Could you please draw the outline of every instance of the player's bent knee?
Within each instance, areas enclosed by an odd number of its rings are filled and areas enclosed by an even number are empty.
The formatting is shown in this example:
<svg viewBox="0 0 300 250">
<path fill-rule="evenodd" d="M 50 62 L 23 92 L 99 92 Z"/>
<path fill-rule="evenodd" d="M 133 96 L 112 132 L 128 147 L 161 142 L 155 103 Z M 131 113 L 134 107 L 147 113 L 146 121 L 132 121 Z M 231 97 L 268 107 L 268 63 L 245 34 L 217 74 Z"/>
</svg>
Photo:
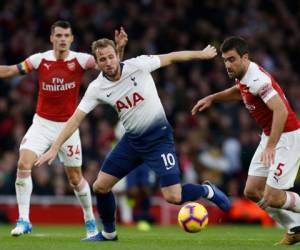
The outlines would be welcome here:
<svg viewBox="0 0 300 250">
<path fill-rule="evenodd" d="M 79 185 L 81 178 L 70 178 L 69 181 L 69 183 L 71 187 L 75 187 Z"/>
<path fill-rule="evenodd" d="M 258 190 L 253 190 L 245 189 L 244 192 L 244 196 L 248 199 L 253 200 L 251 201 L 258 202 L 260 199 L 261 201 L 262 196 L 261 192 L 257 191 Z"/>
<path fill-rule="evenodd" d="M 23 170 L 31 170 L 33 166 L 33 163 L 28 161 L 20 160 L 19 159 L 17 166 L 18 164 L 18 169 Z"/>
<path fill-rule="evenodd" d="M 96 193 L 103 193 L 103 194 L 107 193 L 111 191 L 111 188 L 109 187 L 107 187 L 96 181 L 95 183 L 94 181 L 93 187 L 93 191 Z"/>
<path fill-rule="evenodd" d="M 68 179 L 69 183 L 72 187 L 75 187 L 79 185 L 83 177 L 81 173 L 78 174 L 68 175 Z"/>
<path fill-rule="evenodd" d="M 180 204 L 181 202 L 181 194 L 171 193 L 167 193 L 169 194 L 164 194 L 164 198 L 168 203 L 175 204 Z"/>
</svg>

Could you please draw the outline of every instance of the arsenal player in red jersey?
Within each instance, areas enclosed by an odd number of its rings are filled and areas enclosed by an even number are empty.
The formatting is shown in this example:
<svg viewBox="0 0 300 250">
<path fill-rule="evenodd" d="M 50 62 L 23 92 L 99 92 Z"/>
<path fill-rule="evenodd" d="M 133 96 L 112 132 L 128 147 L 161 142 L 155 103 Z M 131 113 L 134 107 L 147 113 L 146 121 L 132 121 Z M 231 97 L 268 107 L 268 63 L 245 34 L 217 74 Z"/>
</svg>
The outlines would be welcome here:
<svg viewBox="0 0 300 250">
<path fill-rule="evenodd" d="M 0 66 L 0 77 L 9 77 L 19 75 L 26 74 L 34 70 L 38 71 L 39 86 L 37 107 L 32 124 L 21 142 L 16 181 L 15 183 L 19 214 L 19 218 L 15 228 L 11 231 L 11 235 L 16 236 L 26 234 L 31 232 L 32 228 L 29 217 L 30 198 L 32 191 L 32 185 L 31 170 L 38 157 L 46 151 L 53 142 L 57 135 L 76 108 L 78 100 L 80 85 L 84 72 L 95 67 L 95 61 L 93 55 L 71 51 L 70 47 L 74 39 L 70 23 L 66 21 L 57 21 L 52 25 L 51 30 L 50 40 L 53 46 L 52 50 L 32 55 L 19 64 L 7 66 L 4 65 Z M 60 149 L 59 158 L 64 164 L 68 179 L 83 210 L 87 236 L 90 237 L 98 233 L 95 219 L 92 208 L 92 204 L 90 188 L 81 171 L 82 159 L 81 143 L 78 129 Z M 115 31 L 115 38 L 119 54 L 122 58 L 124 48 L 127 42 L 127 35 L 123 28 Z"/>
<path fill-rule="evenodd" d="M 277 222 L 285 227 L 287 231 L 284 237 L 278 244 L 285 245 L 290 245 L 300 242 L 300 197 L 296 192 L 285 191 L 293 187 L 298 172 L 300 155 L 300 135 L 299 122 L 295 114 L 289 104 L 281 88 L 271 75 L 258 65 L 250 60 L 248 46 L 244 39 L 237 37 L 230 37 L 225 40 L 221 46 L 222 55 L 229 78 L 235 80 L 235 85 L 225 90 L 208 96 L 199 100 L 192 110 L 192 115 L 207 108 L 214 102 L 225 102 L 229 101 L 242 100 L 251 115 L 263 131 L 260 143 L 252 159 L 249 169 L 246 185 L 244 192 L 245 196 L 255 202 L 269 213 Z"/>
</svg>

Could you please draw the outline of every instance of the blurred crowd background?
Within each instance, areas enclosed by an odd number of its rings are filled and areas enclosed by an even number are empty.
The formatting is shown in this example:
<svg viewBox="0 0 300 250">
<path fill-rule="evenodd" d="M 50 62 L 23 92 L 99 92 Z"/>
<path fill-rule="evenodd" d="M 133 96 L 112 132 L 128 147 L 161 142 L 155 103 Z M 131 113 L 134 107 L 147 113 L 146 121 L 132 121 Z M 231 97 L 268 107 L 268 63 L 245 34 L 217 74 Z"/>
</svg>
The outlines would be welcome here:
<svg viewBox="0 0 300 250">
<path fill-rule="evenodd" d="M 219 48 L 221 43 L 227 36 L 234 35 L 242 36 L 249 42 L 252 59 L 269 71 L 276 78 L 299 117 L 300 111 L 300 72 L 300 1 L 288 0 L 202 0 L 128 0 L 124 1 L 112 0 L 107 1 L 85 0 L 80 1 L 66 0 L 1 0 L 0 5 L 0 64 L 17 64 L 32 54 L 51 49 L 49 39 L 51 23 L 61 19 L 71 21 L 75 38 L 72 50 L 90 53 L 91 42 L 102 37 L 114 38 L 114 29 L 123 26 L 128 34 L 129 42 L 126 48 L 124 59 L 144 54 L 159 54 L 178 50 L 201 49 L 210 43 Z M 217 58 L 210 61 L 179 64 L 157 70 L 153 75 L 168 118 L 174 129 L 178 156 L 180 160 L 183 181 L 201 182 L 205 179 L 209 179 L 224 189 L 230 196 L 241 196 L 250 161 L 260 139 L 261 131 L 251 119 L 242 103 L 216 104 L 208 110 L 196 116 L 191 116 L 190 110 L 199 98 L 232 86 L 233 82 L 228 79 L 220 53 Z M 37 75 L 32 73 L 26 76 L 0 80 L 0 194 L 15 194 L 14 188 L 19 144 L 32 121 L 37 99 Z M 110 107 L 98 106 L 84 121 L 80 128 L 83 151 L 83 173 L 90 184 L 94 181 L 105 156 L 110 150 L 115 137 L 114 128 L 118 119 L 116 114 Z M 34 194 L 59 196 L 73 194 L 60 163 L 56 161 L 52 166 L 42 166 L 33 170 Z M 99 72 L 87 72 L 82 83 L 81 95 Z M 300 191 L 300 177 L 294 187 Z M 157 186 L 154 179 L 154 191 Z"/>
</svg>

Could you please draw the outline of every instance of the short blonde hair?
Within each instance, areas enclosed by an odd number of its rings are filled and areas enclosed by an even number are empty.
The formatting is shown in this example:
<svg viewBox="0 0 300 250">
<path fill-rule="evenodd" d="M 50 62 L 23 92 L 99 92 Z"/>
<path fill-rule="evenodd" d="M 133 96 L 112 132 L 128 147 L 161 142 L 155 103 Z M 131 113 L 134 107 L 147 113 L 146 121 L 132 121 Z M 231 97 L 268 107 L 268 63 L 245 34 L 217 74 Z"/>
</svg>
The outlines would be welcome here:
<svg viewBox="0 0 300 250">
<path fill-rule="evenodd" d="M 97 49 L 102 49 L 107 47 L 110 46 L 115 50 L 115 51 L 117 55 L 117 49 L 114 41 L 106 38 L 102 38 L 102 39 L 97 40 L 92 43 L 92 52 L 96 57 L 96 53 Z"/>
</svg>

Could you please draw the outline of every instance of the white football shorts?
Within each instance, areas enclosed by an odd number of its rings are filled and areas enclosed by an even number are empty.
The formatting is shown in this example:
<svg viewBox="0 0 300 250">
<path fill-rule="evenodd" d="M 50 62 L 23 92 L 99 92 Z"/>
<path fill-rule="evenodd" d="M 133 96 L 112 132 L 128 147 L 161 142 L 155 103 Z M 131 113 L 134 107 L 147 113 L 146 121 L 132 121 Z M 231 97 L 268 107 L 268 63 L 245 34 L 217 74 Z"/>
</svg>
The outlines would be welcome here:
<svg viewBox="0 0 300 250">
<path fill-rule="evenodd" d="M 267 177 L 267 184 L 272 187 L 278 189 L 286 190 L 294 186 L 294 182 L 296 178 L 299 167 L 300 161 L 300 128 L 299 130 L 284 133 L 282 134 L 278 143 L 276 147 L 275 160 L 274 164 L 269 167 L 265 167 L 260 160 L 261 154 L 266 145 L 268 138 L 265 134 L 263 134 L 259 145 L 253 157 L 249 168 L 248 175 L 255 176 Z"/>
<path fill-rule="evenodd" d="M 23 138 L 20 146 L 20 150 L 25 149 L 32 150 L 39 157 L 48 150 L 60 132 L 63 128 L 66 122 L 57 122 L 45 119 L 35 114 L 32 124 Z M 67 167 L 81 167 L 82 163 L 82 156 L 81 143 L 79 134 L 79 130 L 76 130 L 71 136 L 61 147 L 59 151 L 58 156 L 61 162 Z"/>
</svg>

